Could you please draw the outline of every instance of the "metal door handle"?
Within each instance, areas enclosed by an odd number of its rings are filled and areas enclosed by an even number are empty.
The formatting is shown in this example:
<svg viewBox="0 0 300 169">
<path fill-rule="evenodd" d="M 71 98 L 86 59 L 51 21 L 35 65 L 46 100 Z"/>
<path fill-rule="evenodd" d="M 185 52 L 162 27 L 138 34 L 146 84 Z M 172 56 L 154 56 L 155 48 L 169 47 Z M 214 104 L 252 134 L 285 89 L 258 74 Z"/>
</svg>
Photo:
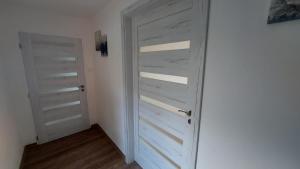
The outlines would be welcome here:
<svg viewBox="0 0 300 169">
<path fill-rule="evenodd" d="M 86 87 L 84 85 L 80 85 L 79 87 L 82 92 L 86 91 L 85 90 L 84 88 Z"/>
<path fill-rule="evenodd" d="M 192 112 L 190 109 L 189 111 L 183 110 L 178 110 L 178 112 L 182 112 L 185 113 L 189 118 L 190 116 L 191 118 Z"/>
</svg>

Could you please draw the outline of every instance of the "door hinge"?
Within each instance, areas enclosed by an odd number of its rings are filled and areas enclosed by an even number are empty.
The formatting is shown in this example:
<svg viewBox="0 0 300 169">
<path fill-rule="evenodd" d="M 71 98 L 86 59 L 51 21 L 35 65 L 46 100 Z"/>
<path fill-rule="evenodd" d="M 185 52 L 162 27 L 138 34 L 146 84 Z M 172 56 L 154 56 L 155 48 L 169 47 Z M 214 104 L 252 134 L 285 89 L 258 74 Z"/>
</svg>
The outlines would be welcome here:
<svg viewBox="0 0 300 169">
<path fill-rule="evenodd" d="M 22 44 L 20 42 L 18 46 L 19 46 L 19 49 L 22 49 Z"/>
</svg>

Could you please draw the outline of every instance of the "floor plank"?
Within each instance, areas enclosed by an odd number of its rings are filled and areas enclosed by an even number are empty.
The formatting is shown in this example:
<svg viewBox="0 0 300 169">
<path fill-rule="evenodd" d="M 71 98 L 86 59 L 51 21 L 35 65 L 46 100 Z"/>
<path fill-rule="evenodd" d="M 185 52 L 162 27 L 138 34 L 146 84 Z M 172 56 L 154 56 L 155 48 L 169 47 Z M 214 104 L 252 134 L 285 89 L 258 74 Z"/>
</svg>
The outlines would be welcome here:
<svg viewBox="0 0 300 169">
<path fill-rule="evenodd" d="M 99 126 L 95 125 L 88 130 L 54 141 L 45 144 L 39 145 L 35 144 L 26 146 L 23 157 L 21 169 L 143 169 L 135 163 L 130 165 L 126 165 L 123 155 Z"/>
</svg>

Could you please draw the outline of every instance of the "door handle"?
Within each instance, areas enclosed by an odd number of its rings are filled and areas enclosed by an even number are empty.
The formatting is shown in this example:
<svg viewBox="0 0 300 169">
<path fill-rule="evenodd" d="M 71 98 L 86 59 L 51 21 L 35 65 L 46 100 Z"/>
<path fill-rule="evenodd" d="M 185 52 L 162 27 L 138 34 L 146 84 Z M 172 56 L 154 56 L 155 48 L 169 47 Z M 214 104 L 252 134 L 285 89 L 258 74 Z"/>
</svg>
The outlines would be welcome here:
<svg viewBox="0 0 300 169">
<path fill-rule="evenodd" d="M 191 117 L 192 113 L 192 111 L 190 109 L 189 111 L 183 110 L 178 110 L 178 112 L 180 112 L 184 113 L 189 117 Z"/>
<path fill-rule="evenodd" d="M 85 90 L 85 86 L 84 85 L 80 85 L 79 87 L 82 92 L 86 91 Z"/>
</svg>

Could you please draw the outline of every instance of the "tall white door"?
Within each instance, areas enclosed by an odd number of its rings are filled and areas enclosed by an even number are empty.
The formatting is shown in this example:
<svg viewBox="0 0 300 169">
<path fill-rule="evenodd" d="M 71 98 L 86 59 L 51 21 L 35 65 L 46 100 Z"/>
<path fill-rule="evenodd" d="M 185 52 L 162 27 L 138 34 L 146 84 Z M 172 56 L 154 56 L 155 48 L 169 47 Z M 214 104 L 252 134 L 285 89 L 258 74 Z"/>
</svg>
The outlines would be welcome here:
<svg viewBox="0 0 300 169">
<path fill-rule="evenodd" d="M 168 0 L 159 2 L 149 7 L 140 15 L 135 18 L 133 24 L 136 56 L 134 62 L 135 86 L 135 109 L 137 110 L 135 114 L 135 155 L 136 161 L 146 169 L 193 169 L 195 164 L 195 154 L 199 121 L 200 108 L 199 104 L 202 87 L 202 79 L 204 60 L 205 32 L 206 22 L 201 20 L 201 9 L 198 1 L 186 0 Z"/>
<path fill-rule="evenodd" d="M 37 134 L 38 132 L 38 143 L 43 143 L 57 139 L 77 132 L 89 128 L 89 122 L 88 118 L 85 83 L 83 65 L 82 45 L 80 39 L 45 35 L 26 33 L 20 33 L 19 35 L 28 86 L 29 88 L 29 97 L 31 102 Z"/>
</svg>

